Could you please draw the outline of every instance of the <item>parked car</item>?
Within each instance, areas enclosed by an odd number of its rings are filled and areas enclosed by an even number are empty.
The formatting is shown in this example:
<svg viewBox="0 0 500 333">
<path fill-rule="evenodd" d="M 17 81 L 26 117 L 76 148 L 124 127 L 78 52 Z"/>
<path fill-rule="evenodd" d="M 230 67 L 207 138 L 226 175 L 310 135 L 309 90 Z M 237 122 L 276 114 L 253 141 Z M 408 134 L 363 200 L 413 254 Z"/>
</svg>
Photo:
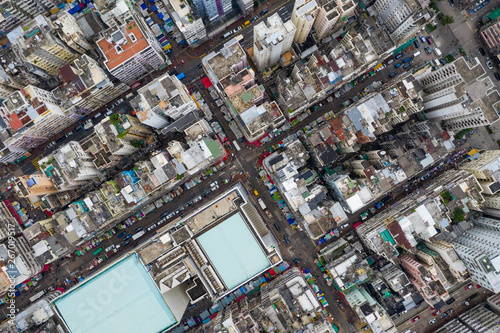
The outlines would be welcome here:
<svg viewBox="0 0 500 333">
<path fill-rule="evenodd" d="M 495 72 L 494 75 L 496 79 L 500 81 L 500 74 L 499 74 Z"/>
<path fill-rule="evenodd" d="M 485 57 L 486 53 L 482 47 L 479 48 L 479 51 L 483 57 L 484 55 Z"/>
<path fill-rule="evenodd" d="M 139 232 L 143 230 L 143 227 L 138 227 L 140 228 L 135 229 L 135 233 Z"/>
<path fill-rule="evenodd" d="M 411 321 L 414 322 L 418 321 L 420 318 L 421 317 L 417 316 L 413 318 L 412 317 Z"/>
<path fill-rule="evenodd" d="M 64 136 L 68 137 L 74 134 L 74 133 L 75 132 L 71 131 L 69 132 Z"/>
<path fill-rule="evenodd" d="M 340 226 L 342 227 L 339 228 L 343 229 L 348 227 L 349 225 L 350 224 L 346 223 Z"/>
<path fill-rule="evenodd" d="M 118 238 L 120 238 L 124 237 L 127 233 L 127 231 L 125 231 L 121 233 L 118 235 Z"/>
<path fill-rule="evenodd" d="M 432 313 L 433 316 L 436 316 L 441 313 L 441 310 L 437 310 L 437 311 Z"/>
<path fill-rule="evenodd" d="M 403 69 L 408 69 L 412 64 L 412 62 L 409 63 L 403 66 Z"/>
<path fill-rule="evenodd" d="M 493 67 L 493 65 L 491 61 L 487 61 L 486 64 L 486 66 L 489 68 L 487 69 L 492 69 Z"/>
<path fill-rule="evenodd" d="M 284 234 L 283 239 L 286 244 L 290 244 L 290 242 L 287 236 L 285 235 Z"/>
<path fill-rule="evenodd" d="M 200 63 L 197 67 L 200 69 L 203 67 L 202 63 L 201 65 Z"/>
<path fill-rule="evenodd" d="M 131 238 L 133 236 L 129 234 L 130 235 L 125 236 L 123 239 L 123 241 L 125 241 Z"/>
<path fill-rule="evenodd" d="M 423 44 L 424 42 L 425 44 L 426 40 L 425 37 L 421 35 L 420 34 L 419 38 Z"/>
<path fill-rule="evenodd" d="M 431 37 L 429 35 L 427 38 L 427 41 L 430 45 L 433 44 L 433 41 Z"/>
<path fill-rule="evenodd" d="M 432 50 L 430 50 L 430 47 L 426 47 L 425 50 L 427 54 L 432 54 Z"/>
<path fill-rule="evenodd" d="M 418 48 L 420 47 L 420 45 L 418 41 L 416 39 L 414 42 L 415 47 Z"/>
<path fill-rule="evenodd" d="M 392 73 L 388 76 L 391 78 L 395 77 L 398 73 L 397 71 Z"/>
<path fill-rule="evenodd" d="M 465 286 L 465 290 L 467 290 L 474 287 L 474 286 L 471 282 L 469 285 Z"/>
<path fill-rule="evenodd" d="M 251 23 L 253 23 L 260 17 L 257 15 L 255 16 L 251 19 Z"/>
<path fill-rule="evenodd" d="M 395 61 L 392 57 L 389 61 L 388 60 L 386 64 L 388 65 L 394 62 Z"/>
<path fill-rule="evenodd" d="M 446 301 L 447 306 L 448 305 L 449 305 L 453 303 L 454 301 L 455 303 L 455 299 L 452 297 L 450 298 Z"/>
<path fill-rule="evenodd" d="M 397 64 L 393 67 L 398 68 L 403 64 L 399 63 Z"/>
<path fill-rule="evenodd" d="M 396 55 L 395 58 L 396 60 L 401 58 L 403 55 L 404 54 L 400 53 Z"/>
<path fill-rule="evenodd" d="M 126 245 L 130 244 L 130 240 L 128 240 L 124 242 L 120 245 L 123 247 L 128 246 Z"/>
<path fill-rule="evenodd" d="M 260 16 L 261 16 L 265 15 L 268 11 L 268 9 L 263 9 L 265 10 L 261 11 Z"/>
<path fill-rule="evenodd" d="M 274 226 L 278 232 L 279 230 L 280 232 L 280 228 L 278 224 L 276 223 L 274 223 Z"/>
<path fill-rule="evenodd" d="M 153 224 L 147 228 L 147 231 L 149 231 L 153 230 L 156 226 L 156 224 Z"/>
<path fill-rule="evenodd" d="M 429 325 L 432 325 L 437 322 L 437 319 L 435 318 L 429 321 Z"/>
<path fill-rule="evenodd" d="M 440 61 L 440 62 L 443 66 L 446 65 L 446 62 L 444 58 L 442 58 L 438 60 Z"/>
</svg>

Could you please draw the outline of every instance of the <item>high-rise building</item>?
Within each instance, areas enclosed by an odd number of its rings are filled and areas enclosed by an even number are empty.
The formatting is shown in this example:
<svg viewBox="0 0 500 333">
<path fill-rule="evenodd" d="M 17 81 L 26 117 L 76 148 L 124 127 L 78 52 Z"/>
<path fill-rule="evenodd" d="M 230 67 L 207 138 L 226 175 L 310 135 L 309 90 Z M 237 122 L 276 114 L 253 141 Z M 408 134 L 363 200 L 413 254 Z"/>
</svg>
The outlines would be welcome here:
<svg viewBox="0 0 500 333">
<path fill-rule="evenodd" d="M 49 155 L 39 160 L 39 164 L 43 170 L 49 177 L 53 181 L 55 186 L 60 190 L 69 190 L 81 187 L 90 180 L 95 178 L 99 179 L 102 175 L 100 171 L 96 167 L 93 162 L 94 157 L 84 151 L 78 142 L 72 141 L 57 149 Z"/>
<path fill-rule="evenodd" d="M 319 6 L 315 0 L 296 0 L 294 6 L 292 14 L 291 19 L 296 28 L 295 36 L 293 41 L 300 43 L 304 43 L 308 36 L 314 24 L 316 18 L 318 14 Z"/>
<path fill-rule="evenodd" d="M 130 101 L 131 105 L 135 109 L 136 115 L 140 122 L 146 125 L 159 129 L 163 128 L 169 124 L 169 118 L 176 120 L 190 112 L 198 109 L 196 104 L 189 94 L 188 90 L 183 83 L 178 80 L 176 76 L 171 76 L 167 74 L 156 79 L 138 90 L 138 96 Z"/>
<path fill-rule="evenodd" d="M 13 136 L 5 142 L 7 145 L 27 149 L 35 148 L 78 120 L 79 116 L 71 111 L 61 107 L 61 101 L 55 97 L 53 93 L 30 85 L 14 93 L 5 100 L 1 109 L 0 107 L 0 113 L 4 121 L 12 129 Z"/>
<path fill-rule="evenodd" d="M 205 41 L 207 40 L 207 35 L 205 26 L 202 19 L 197 11 L 193 11 L 188 3 L 183 0 L 169 0 L 166 4 L 166 8 L 177 27 L 182 34 L 187 44 L 191 47 L 197 47 Z"/>
<path fill-rule="evenodd" d="M 328 34 L 336 30 L 335 25 L 341 20 L 340 22 L 345 21 L 345 17 L 353 12 L 356 7 L 356 3 L 352 0 L 317 0 L 318 8 L 319 8 L 317 14 L 314 24 L 315 36 L 318 41 L 328 36 Z"/>
<path fill-rule="evenodd" d="M 233 10 L 232 5 L 232 0 L 192 0 L 197 9 L 199 14 L 203 17 L 205 17 L 211 22 L 217 21 Z"/>
<path fill-rule="evenodd" d="M 102 38 L 97 41 L 98 48 L 105 58 L 104 63 L 108 71 L 122 82 L 129 83 L 140 78 L 147 73 L 160 67 L 165 61 L 162 50 L 157 41 L 145 25 L 144 21 L 140 17 L 129 16 L 126 23 L 120 26 L 114 26 L 101 33 Z"/>
<path fill-rule="evenodd" d="M 481 28 L 480 34 L 489 50 L 492 56 L 494 56 L 500 59 L 500 16 L 491 23 Z"/>
<path fill-rule="evenodd" d="M 60 68 L 76 59 L 78 55 L 75 51 L 71 49 L 63 42 L 52 33 L 53 27 L 50 21 L 44 17 L 39 15 L 35 19 L 24 32 L 22 36 L 12 40 L 14 48 L 17 50 L 19 56 L 23 61 L 31 64 L 44 70 L 49 74 L 53 76 L 57 75 Z"/>
<path fill-rule="evenodd" d="M 259 70 L 273 66 L 279 62 L 281 55 L 290 49 L 292 45 L 296 30 L 294 24 L 290 21 L 283 23 L 277 12 L 265 20 L 261 20 L 258 24 L 254 26 L 254 45 L 253 49 L 254 51 L 253 58 L 256 65 Z"/>
<path fill-rule="evenodd" d="M 420 23 L 418 25 L 414 16 L 420 8 L 416 0 L 377 0 L 372 7 L 378 12 L 377 21 L 387 29 L 392 39 L 395 43 L 399 43 L 405 41 L 410 34 L 415 34 L 420 28 Z"/>
<path fill-rule="evenodd" d="M 0 1 L 0 31 L 4 33 L 8 33 L 21 24 L 22 20 L 23 20 L 27 17 L 17 10 L 8 0 L 3 0 L 5 1 Z"/>
<path fill-rule="evenodd" d="M 254 9 L 254 1 L 250 0 L 237 0 L 237 3 L 240 8 L 244 17 L 245 16 L 252 14 Z"/>
<path fill-rule="evenodd" d="M 500 221 L 485 217 L 481 217 L 474 221 L 474 227 L 466 231 L 452 242 L 459 257 L 463 260 L 473 279 L 476 283 L 489 290 L 496 293 L 500 291 Z"/>
<path fill-rule="evenodd" d="M 64 107 L 69 108 L 74 108 L 74 112 L 82 115 L 91 113 L 126 92 L 130 87 L 124 83 L 119 82 L 114 84 L 108 74 L 100 67 L 98 62 L 97 62 L 87 55 L 83 55 L 72 63 L 64 66 L 60 69 L 59 80 L 64 83 L 57 88 L 52 92 L 63 102 Z"/>
<path fill-rule="evenodd" d="M 93 49 L 91 45 L 87 40 L 82 30 L 79 26 L 74 16 L 68 13 L 69 12 L 64 12 L 54 21 L 52 23 L 60 39 L 63 40 L 69 47 L 83 55 L 86 51 Z"/>
<path fill-rule="evenodd" d="M 429 69 L 424 73 L 416 77 L 423 89 L 424 113 L 423 118 L 442 122 L 443 127 L 448 130 L 456 131 L 467 128 L 471 128 L 489 125 L 499 118 L 495 105 L 500 101 L 499 99 L 495 99 L 495 95 L 487 92 L 493 87 L 488 84 L 489 80 L 482 80 L 486 73 L 480 63 L 476 63 L 472 66 L 462 57 L 436 70 Z"/>
</svg>

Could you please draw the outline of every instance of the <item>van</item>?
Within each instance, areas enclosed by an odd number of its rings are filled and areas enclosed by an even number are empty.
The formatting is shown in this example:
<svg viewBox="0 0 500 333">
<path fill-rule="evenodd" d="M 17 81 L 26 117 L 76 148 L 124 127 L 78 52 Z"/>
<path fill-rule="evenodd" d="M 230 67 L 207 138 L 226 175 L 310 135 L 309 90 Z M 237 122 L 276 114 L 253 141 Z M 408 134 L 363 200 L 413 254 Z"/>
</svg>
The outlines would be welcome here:
<svg viewBox="0 0 500 333">
<path fill-rule="evenodd" d="M 438 59 L 436 59 L 438 58 L 434 59 L 434 64 L 435 62 L 436 67 L 440 67 L 441 65 Z"/>
<path fill-rule="evenodd" d="M 233 33 L 234 32 L 230 31 L 228 32 L 223 35 L 223 39 L 225 39 L 231 36 Z"/>
<path fill-rule="evenodd" d="M 417 52 L 413 54 L 413 56 L 414 58 L 420 55 L 421 53 L 422 52 L 418 51 Z"/>
</svg>

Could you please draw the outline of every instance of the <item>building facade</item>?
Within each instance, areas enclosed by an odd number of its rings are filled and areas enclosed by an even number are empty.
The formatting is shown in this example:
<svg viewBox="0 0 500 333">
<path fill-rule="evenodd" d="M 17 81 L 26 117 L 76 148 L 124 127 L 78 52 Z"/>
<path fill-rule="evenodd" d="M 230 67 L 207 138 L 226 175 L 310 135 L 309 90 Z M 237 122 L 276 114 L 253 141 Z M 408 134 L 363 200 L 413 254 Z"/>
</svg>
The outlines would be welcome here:
<svg viewBox="0 0 500 333">
<path fill-rule="evenodd" d="M 294 41 L 301 44 L 305 42 L 315 22 L 315 20 L 318 14 L 319 6 L 315 0 L 296 0 L 294 6 L 292 14 L 291 19 L 296 28 L 295 36 Z"/>
</svg>

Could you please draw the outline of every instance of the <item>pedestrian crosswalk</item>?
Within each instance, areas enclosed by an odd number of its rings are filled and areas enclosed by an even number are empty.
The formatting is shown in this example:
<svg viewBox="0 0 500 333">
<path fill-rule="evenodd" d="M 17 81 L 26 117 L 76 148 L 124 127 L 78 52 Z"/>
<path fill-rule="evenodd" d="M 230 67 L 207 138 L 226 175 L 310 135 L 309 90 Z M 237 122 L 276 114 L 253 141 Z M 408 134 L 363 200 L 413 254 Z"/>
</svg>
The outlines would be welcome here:
<svg viewBox="0 0 500 333">
<path fill-rule="evenodd" d="M 364 322 L 359 320 L 354 323 L 355 327 L 356 325 L 357 331 L 367 333 L 372 333 L 372 332 L 371 328 Z M 362 329 L 365 328 L 364 330 Z"/>
<path fill-rule="evenodd" d="M 36 170 L 40 172 L 41 170 L 41 169 L 38 162 L 40 158 L 38 157 L 32 160 L 32 164 L 33 164 Z"/>
</svg>

